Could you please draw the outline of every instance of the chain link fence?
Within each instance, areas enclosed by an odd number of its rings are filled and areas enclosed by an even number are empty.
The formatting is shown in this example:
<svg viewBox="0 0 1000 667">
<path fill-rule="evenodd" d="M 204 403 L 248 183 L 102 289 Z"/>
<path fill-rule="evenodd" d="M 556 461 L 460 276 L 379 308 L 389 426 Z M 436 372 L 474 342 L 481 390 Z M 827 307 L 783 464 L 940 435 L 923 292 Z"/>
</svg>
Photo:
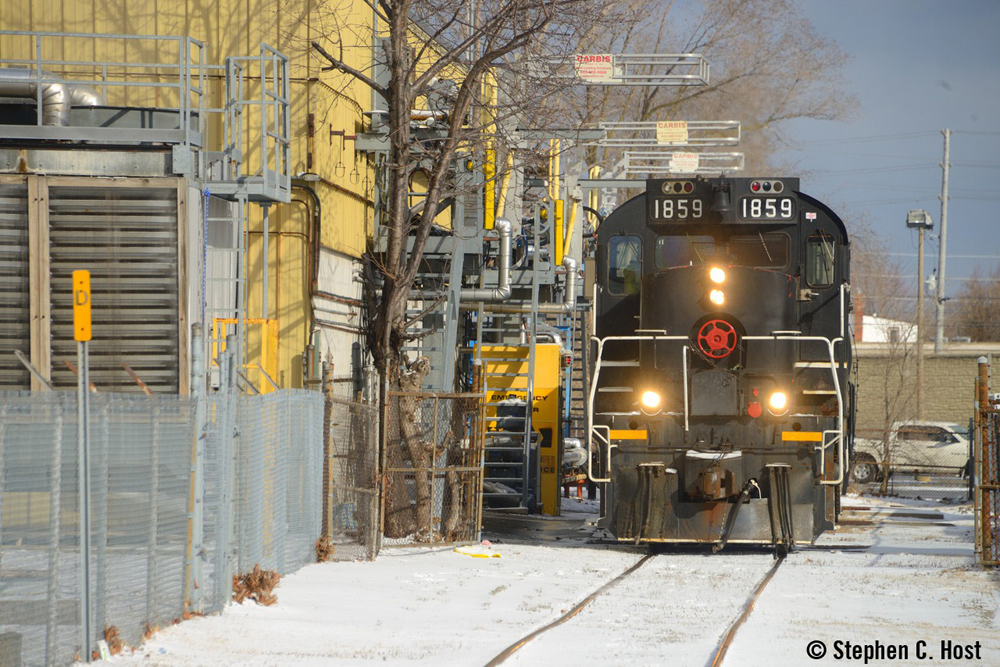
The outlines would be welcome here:
<svg viewBox="0 0 1000 667">
<path fill-rule="evenodd" d="M 317 392 L 286 390 L 257 397 L 220 392 L 200 401 L 171 395 L 93 394 L 90 399 L 91 550 L 90 566 L 94 643 L 111 627 L 125 644 L 136 646 L 147 632 L 193 613 L 217 611 L 232 598 L 232 574 L 250 570 L 255 565 L 287 574 L 315 560 L 322 515 L 323 397 Z M 7 665 L 65 665 L 79 656 L 81 647 L 81 564 L 76 395 L 68 392 L 0 392 L 0 663 Z"/>
<path fill-rule="evenodd" d="M 377 554 L 379 533 L 378 490 L 379 477 L 378 436 L 378 411 L 376 407 L 351 400 L 345 392 L 337 396 L 331 390 L 326 397 L 326 433 L 327 451 L 325 463 L 325 477 L 328 481 L 328 491 L 324 513 L 325 536 L 328 540 L 328 560 L 373 560 Z"/>
<path fill-rule="evenodd" d="M 939 422 L 906 422 L 895 424 L 887 429 L 858 429 L 855 435 L 850 482 L 859 490 L 867 493 L 962 504 L 972 499 L 972 447 L 969 426 Z"/>
<path fill-rule="evenodd" d="M 478 539 L 481 516 L 483 436 L 484 429 L 483 394 L 443 394 L 391 391 L 387 395 L 383 422 L 385 426 L 384 458 L 385 484 L 383 490 L 383 541 L 386 546 L 433 543 L 461 543 Z"/>
</svg>

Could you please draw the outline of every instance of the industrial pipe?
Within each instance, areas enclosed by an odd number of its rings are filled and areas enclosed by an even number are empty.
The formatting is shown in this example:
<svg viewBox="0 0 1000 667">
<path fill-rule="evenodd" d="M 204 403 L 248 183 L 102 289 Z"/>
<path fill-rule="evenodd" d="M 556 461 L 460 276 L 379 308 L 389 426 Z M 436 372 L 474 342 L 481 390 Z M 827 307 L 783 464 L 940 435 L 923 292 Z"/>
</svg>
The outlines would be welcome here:
<svg viewBox="0 0 1000 667">
<path fill-rule="evenodd" d="M 563 264 L 566 274 L 564 299 L 562 303 L 541 303 L 537 305 L 537 312 L 544 314 L 572 314 L 576 307 L 576 296 L 578 280 L 577 275 L 577 263 L 575 259 L 568 257 L 564 257 Z M 526 304 L 486 304 L 485 311 L 493 313 L 532 313 L 532 304 Z"/>
<path fill-rule="evenodd" d="M 84 85 L 67 83 L 55 74 L 45 71 L 25 69 L 1 69 L 0 74 L 0 95 L 23 98 L 35 98 L 41 85 L 43 126 L 69 126 L 69 113 L 71 106 L 99 106 L 104 104 L 103 96 L 93 88 Z M 50 79 L 50 81 L 39 83 L 38 79 Z"/>
<path fill-rule="evenodd" d="M 460 290 L 460 301 L 471 303 L 486 303 L 508 300 L 511 294 L 511 267 L 512 223 L 504 218 L 498 218 L 495 223 L 494 229 L 499 232 L 500 238 L 498 278 L 498 285 L 494 288 L 465 288 Z M 440 290 L 416 290 L 411 293 L 410 299 L 430 299 L 442 297 L 446 294 Z"/>
</svg>

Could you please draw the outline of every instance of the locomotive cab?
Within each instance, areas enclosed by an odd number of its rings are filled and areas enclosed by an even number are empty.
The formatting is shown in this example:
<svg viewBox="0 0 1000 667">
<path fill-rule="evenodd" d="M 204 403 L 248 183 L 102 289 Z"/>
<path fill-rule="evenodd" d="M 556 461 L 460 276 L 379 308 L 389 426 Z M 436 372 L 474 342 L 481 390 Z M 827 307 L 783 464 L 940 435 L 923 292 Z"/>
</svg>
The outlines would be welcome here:
<svg viewBox="0 0 1000 667">
<path fill-rule="evenodd" d="M 596 352 L 592 376 L 590 445 L 598 466 L 592 479 L 604 483 L 601 525 L 622 541 L 774 544 L 783 548 L 811 540 L 833 525 L 849 434 L 847 314 L 849 310 L 848 239 L 842 222 L 827 207 L 799 192 L 798 179 L 694 179 L 648 180 L 646 191 L 609 215 L 598 232 L 598 284 L 595 313 Z"/>
</svg>

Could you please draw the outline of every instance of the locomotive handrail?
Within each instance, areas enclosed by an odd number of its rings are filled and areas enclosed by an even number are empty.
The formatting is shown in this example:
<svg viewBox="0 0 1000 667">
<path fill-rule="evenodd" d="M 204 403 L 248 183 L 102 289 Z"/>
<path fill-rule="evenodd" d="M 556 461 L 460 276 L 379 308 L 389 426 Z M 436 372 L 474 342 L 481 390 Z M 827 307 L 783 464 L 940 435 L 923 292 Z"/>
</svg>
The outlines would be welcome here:
<svg viewBox="0 0 1000 667">
<path fill-rule="evenodd" d="M 587 416 L 587 443 L 588 461 L 592 460 L 593 452 L 593 435 L 595 426 L 593 422 L 593 409 L 597 388 L 597 380 L 599 379 L 603 349 L 605 341 L 662 339 L 667 340 L 689 340 L 688 336 L 681 336 L 639 335 L 640 336 L 610 336 L 602 338 L 593 335 L 590 339 L 591 343 L 596 342 L 598 346 L 595 362 L 594 374 L 589 393 Z M 588 463 L 588 478 L 593 482 L 611 482 L 610 478 L 606 479 L 593 479 L 591 465 Z M 610 467 L 610 428 L 603 425 L 597 427 L 608 428 L 609 458 L 609 469 Z"/>
<path fill-rule="evenodd" d="M 610 468 L 610 450 L 612 446 L 610 434 L 610 426 L 606 425 L 597 425 L 592 427 L 592 431 L 588 433 L 588 463 L 587 467 L 588 473 L 588 478 L 595 483 L 604 483 L 611 482 L 611 478 L 595 478 L 593 475 L 593 459 L 592 454 L 589 449 L 590 435 L 595 432 L 593 429 L 599 429 L 603 428 L 607 431 L 608 435 L 605 441 L 608 445 L 609 457 L 609 470 Z M 601 437 L 599 433 L 597 437 Z"/>
<path fill-rule="evenodd" d="M 832 339 L 822 336 L 803 336 L 799 334 L 791 335 L 784 333 L 775 332 L 770 335 L 754 335 L 742 337 L 746 341 L 760 341 L 777 340 L 822 342 L 827 345 L 832 376 L 837 398 L 838 412 L 837 430 L 832 432 L 839 434 L 836 440 L 838 447 L 838 474 L 836 479 L 832 480 L 819 479 L 822 485 L 839 485 L 843 483 L 845 470 L 844 451 L 844 407 L 834 346 L 844 340 L 842 336 Z M 590 390 L 588 415 L 587 442 L 588 458 L 593 456 L 593 410 L 602 358 L 604 343 L 609 341 L 648 340 L 681 340 L 690 341 L 689 337 L 680 335 L 666 336 L 650 335 L 591 337 L 591 342 L 597 342 L 598 347 L 595 359 L 595 368 Z M 682 351 L 684 377 L 685 421 L 685 432 L 688 428 L 687 345 Z M 841 308 L 843 320 L 845 285 L 841 284 Z M 591 471 L 588 467 L 588 476 L 593 482 L 611 480 L 595 480 L 591 475 Z M 608 440 L 610 444 L 610 427 L 608 427 L 609 436 Z M 821 456 L 825 456 L 825 448 Z"/>
<path fill-rule="evenodd" d="M 841 433 L 835 430 L 825 430 L 821 433 L 823 439 L 820 446 L 817 447 L 821 455 L 820 466 L 820 474 L 822 475 L 825 468 L 825 452 L 827 448 L 841 441 L 842 437 Z M 833 434 L 836 436 L 827 444 L 826 439 L 827 434 Z"/>
</svg>

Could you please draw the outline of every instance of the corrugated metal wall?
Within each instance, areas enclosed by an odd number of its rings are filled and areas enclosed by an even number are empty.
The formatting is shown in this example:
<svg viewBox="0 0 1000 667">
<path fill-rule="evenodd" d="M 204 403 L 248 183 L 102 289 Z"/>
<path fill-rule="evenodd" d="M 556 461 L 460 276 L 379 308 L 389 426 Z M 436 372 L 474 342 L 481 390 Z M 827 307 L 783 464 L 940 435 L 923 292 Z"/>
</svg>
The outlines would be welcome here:
<svg viewBox="0 0 1000 667">
<path fill-rule="evenodd" d="M 49 187 L 52 358 L 51 381 L 57 388 L 76 386 L 77 379 L 63 361 L 76 362 L 76 344 L 73 337 L 71 274 L 74 269 L 87 269 L 91 273 L 93 336 L 89 352 L 91 381 L 102 391 L 137 391 L 138 387 L 121 366 L 125 362 L 154 392 L 177 393 L 179 389 L 178 208 L 176 186 L 131 188 Z"/>
<path fill-rule="evenodd" d="M 28 239 L 27 184 L 0 184 L 0 390 L 28 388 L 30 380 L 28 372 L 12 353 L 17 349 L 28 356 L 30 347 L 29 244 Z"/>
<path fill-rule="evenodd" d="M 142 390 L 121 365 L 125 363 L 156 393 L 186 393 L 188 385 L 186 250 L 186 217 L 178 206 L 187 185 L 180 179 L 92 179 L 27 176 L 5 177 L 0 186 L 0 389 L 30 389 L 30 376 L 12 352 L 19 349 L 57 389 L 76 387 L 77 345 L 73 334 L 72 271 L 83 269 L 91 272 L 93 339 L 90 344 L 90 378 L 99 391 L 137 392 Z"/>
</svg>

